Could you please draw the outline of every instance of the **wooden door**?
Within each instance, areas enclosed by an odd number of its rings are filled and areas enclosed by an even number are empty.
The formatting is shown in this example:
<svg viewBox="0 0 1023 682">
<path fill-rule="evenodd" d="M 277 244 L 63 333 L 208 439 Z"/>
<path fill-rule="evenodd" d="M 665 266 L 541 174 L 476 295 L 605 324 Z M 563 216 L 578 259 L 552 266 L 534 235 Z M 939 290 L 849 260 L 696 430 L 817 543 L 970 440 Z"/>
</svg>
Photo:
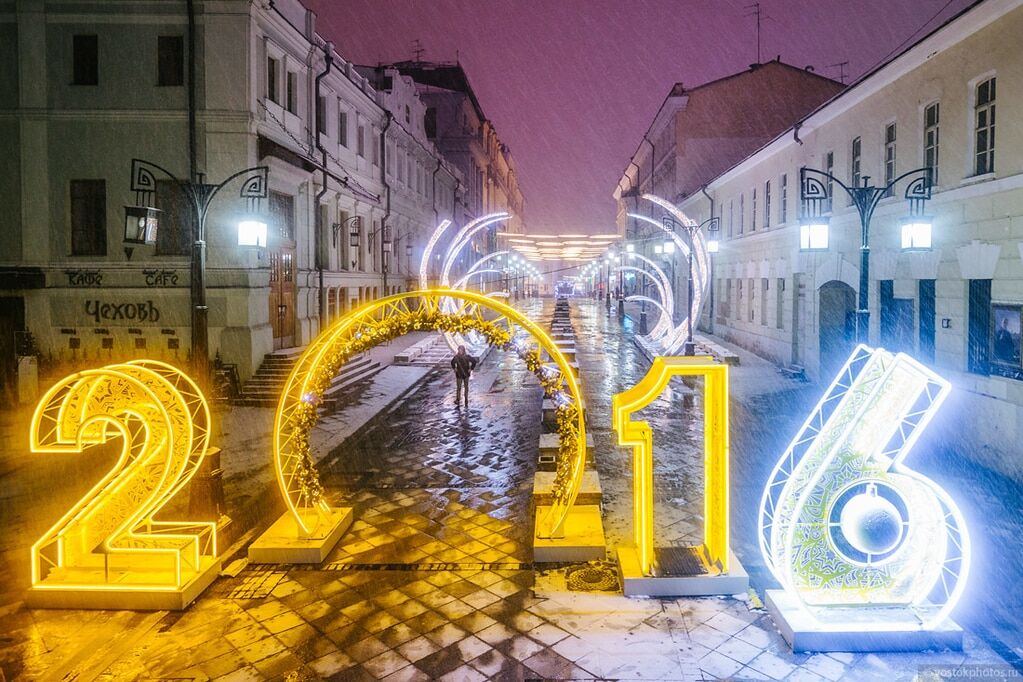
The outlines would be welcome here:
<svg viewBox="0 0 1023 682">
<path fill-rule="evenodd" d="M 296 305 L 295 215 L 294 210 L 294 196 L 272 191 L 269 198 L 271 220 L 268 250 L 270 265 L 270 277 L 269 316 L 273 332 L 273 350 L 293 347 L 295 343 Z"/>
</svg>

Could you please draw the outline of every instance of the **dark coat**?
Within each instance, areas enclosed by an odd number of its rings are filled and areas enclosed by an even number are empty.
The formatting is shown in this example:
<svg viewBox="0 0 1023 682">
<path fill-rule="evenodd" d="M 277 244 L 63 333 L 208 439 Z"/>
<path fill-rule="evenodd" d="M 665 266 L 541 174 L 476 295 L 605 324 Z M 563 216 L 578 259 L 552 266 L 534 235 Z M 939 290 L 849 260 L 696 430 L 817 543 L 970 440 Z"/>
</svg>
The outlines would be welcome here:
<svg viewBox="0 0 1023 682">
<path fill-rule="evenodd" d="M 451 360 L 450 364 L 455 373 L 456 377 L 461 378 L 468 378 L 477 365 L 477 360 L 467 353 L 461 354 L 456 353 Z"/>
</svg>

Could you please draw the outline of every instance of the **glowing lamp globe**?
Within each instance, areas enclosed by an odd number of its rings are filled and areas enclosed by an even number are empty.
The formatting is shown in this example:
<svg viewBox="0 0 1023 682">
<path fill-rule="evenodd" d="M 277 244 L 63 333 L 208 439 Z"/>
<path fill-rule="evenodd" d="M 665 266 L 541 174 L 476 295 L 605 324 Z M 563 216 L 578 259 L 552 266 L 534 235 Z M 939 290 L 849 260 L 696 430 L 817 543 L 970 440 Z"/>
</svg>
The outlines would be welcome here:
<svg viewBox="0 0 1023 682">
<path fill-rule="evenodd" d="M 840 527 L 843 535 L 852 547 L 865 554 L 879 555 L 887 553 L 897 547 L 902 538 L 903 520 L 899 511 L 891 502 L 877 494 L 876 486 L 870 485 L 866 491 L 851 498 L 842 509 L 840 515 Z"/>
</svg>

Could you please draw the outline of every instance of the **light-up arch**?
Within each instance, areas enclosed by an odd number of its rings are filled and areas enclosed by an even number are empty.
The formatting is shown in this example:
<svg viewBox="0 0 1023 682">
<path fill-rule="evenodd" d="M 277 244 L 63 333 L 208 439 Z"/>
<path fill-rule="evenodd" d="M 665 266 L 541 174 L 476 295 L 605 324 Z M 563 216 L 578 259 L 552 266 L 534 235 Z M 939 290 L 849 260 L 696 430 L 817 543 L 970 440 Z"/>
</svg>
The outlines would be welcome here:
<svg viewBox="0 0 1023 682">
<path fill-rule="evenodd" d="M 493 224 L 512 217 L 507 212 L 500 212 L 485 215 L 469 222 L 459 230 L 449 246 L 444 258 L 439 279 L 440 286 L 446 287 L 451 286 L 450 271 L 458 254 L 470 241 L 477 232 Z M 437 227 L 427 244 L 420 267 L 420 290 L 428 290 L 428 265 L 434 248 L 448 227 L 452 224 L 450 220 L 444 220 Z M 457 334 L 444 333 L 444 338 L 449 347 L 454 350 L 461 345 L 468 345 L 472 354 L 478 354 L 486 344 L 476 335 L 472 335 L 468 340 Z M 452 302 L 442 302 L 443 310 L 450 313 L 453 308 Z M 479 261 L 469 271 L 479 266 Z"/>
<path fill-rule="evenodd" d="M 710 257 L 705 238 L 701 230 L 696 229 L 697 223 L 691 219 L 670 202 L 656 195 L 643 193 L 642 198 L 657 205 L 669 213 L 676 222 L 686 226 L 693 236 L 693 266 L 694 294 L 692 311 L 687 310 L 685 316 L 661 342 L 662 347 L 665 355 L 671 355 L 680 350 L 688 338 L 690 323 L 689 314 L 693 311 L 695 320 L 699 320 L 707 290 L 710 283 L 709 274 Z M 684 257 L 688 258 L 690 249 L 688 244 L 675 232 L 665 227 L 663 223 L 638 213 L 629 213 L 628 216 L 654 226 L 669 235 L 676 247 Z"/>
<path fill-rule="evenodd" d="M 642 269 L 632 266 L 618 266 L 617 269 L 623 272 L 634 272 L 642 275 L 652 280 L 657 290 L 661 300 L 666 300 L 666 291 L 663 285 L 653 274 Z M 667 321 L 666 316 L 661 314 L 654 328 L 648 335 L 650 339 L 655 341 L 668 332 L 671 326 Z M 661 305 L 656 306 L 664 313 L 665 307 Z M 638 300 L 642 301 L 648 297 L 642 296 Z M 632 297 L 626 297 L 627 300 Z"/>
<path fill-rule="evenodd" d="M 655 341 L 672 329 L 674 324 L 672 313 L 668 312 L 674 310 L 674 298 L 670 280 L 661 268 L 652 260 L 638 253 L 628 253 L 629 260 L 636 259 L 646 264 L 661 284 L 657 288 L 663 305 L 658 306 L 663 313 L 649 336 Z"/>
<path fill-rule="evenodd" d="M 565 520 L 579 492 L 585 463 L 585 432 L 580 389 L 568 361 L 544 330 L 512 307 L 482 294 L 452 289 L 437 289 L 403 293 L 376 300 L 351 312 L 323 331 L 299 357 L 285 384 L 276 413 L 273 444 L 276 475 L 283 497 L 300 533 L 310 534 L 331 521 L 331 511 L 309 453 L 309 432 L 318 420 L 318 404 L 331 380 L 350 357 L 387 340 L 419 329 L 452 332 L 478 331 L 491 345 L 515 351 L 535 374 L 564 417 L 565 429 L 559 428 L 560 442 L 557 471 L 552 492 L 553 502 L 545 518 L 537 520 L 537 536 L 550 538 L 563 532 Z M 453 302 L 454 311 L 444 310 L 443 301 Z M 484 318 L 483 311 L 496 315 L 493 319 Z"/>
</svg>

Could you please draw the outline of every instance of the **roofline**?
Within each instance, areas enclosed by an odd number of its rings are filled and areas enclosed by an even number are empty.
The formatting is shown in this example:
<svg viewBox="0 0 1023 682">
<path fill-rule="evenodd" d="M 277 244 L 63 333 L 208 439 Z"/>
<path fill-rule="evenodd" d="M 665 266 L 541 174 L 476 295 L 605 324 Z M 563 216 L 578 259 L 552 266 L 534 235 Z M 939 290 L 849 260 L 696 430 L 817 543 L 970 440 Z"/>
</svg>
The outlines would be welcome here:
<svg viewBox="0 0 1023 682">
<path fill-rule="evenodd" d="M 619 176 L 626 177 L 630 166 L 635 164 L 635 160 L 643 145 L 642 141 L 647 138 L 669 101 L 674 98 L 686 97 L 692 93 L 729 80 L 752 73 L 767 65 L 774 64 L 790 69 L 811 75 L 826 81 L 837 84 L 841 83 L 825 76 L 818 74 L 809 67 L 800 68 L 781 61 L 780 57 L 763 63 L 753 64 L 747 69 L 705 82 L 691 88 L 685 88 L 682 82 L 674 83 L 642 137 L 634 152 L 630 156 L 629 162 Z"/>
<path fill-rule="evenodd" d="M 880 76 L 887 69 L 930 40 L 953 25 L 984 4 L 995 5 L 1000 3 L 1007 6 L 1001 11 L 995 14 L 983 26 L 989 25 L 1009 12 L 1023 6 L 1023 0 L 975 0 L 973 2 L 939 25 L 915 42 L 871 69 L 858 78 L 845 89 L 812 110 L 774 138 L 706 183 L 705 188 L 722 181 L 769 148 L 776 146 L 784 146 L 786 138 L 791 138 L 788 143 L 795 142 L 794 136 L 816 116 L 830 113 L 829 119 L 842 111 L 827 112 L 828 109 L 843 100 L 849 104 L 849 108 L 856 103 L 850 103 L 849 98 L 857 94 L 865 97 L 869 95 L 862 92 L 870 80 Z M 682 199 L 682 203 L 697 195 L 698 190 Z"/>
</svg>

